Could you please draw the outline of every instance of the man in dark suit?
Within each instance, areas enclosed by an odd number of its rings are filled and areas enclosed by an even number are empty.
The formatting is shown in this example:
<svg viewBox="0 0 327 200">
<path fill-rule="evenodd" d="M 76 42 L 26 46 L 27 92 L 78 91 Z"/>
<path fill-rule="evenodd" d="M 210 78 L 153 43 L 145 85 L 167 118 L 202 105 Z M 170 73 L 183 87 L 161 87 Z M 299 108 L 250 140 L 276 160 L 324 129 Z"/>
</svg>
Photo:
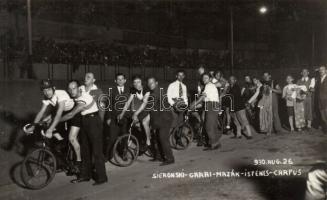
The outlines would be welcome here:
<svg viewBox="0 0 327 200">
<path fill-rule="evenodd" d="M 147 81 L 148 87 L 150 90 L 150 95 L 147 108 L 150 109 L 150 122 L 152 129 L 156 130 L 156 134 L 159 144 L 162 155 L 163 161 L 160 165 L 162 166 L 172 164 L 174 163 L 174 158 L 172 150 L 169 143 L 170 129 L 172 122 L 170 107 L 167 100 L 164 96 L 163 89 L 159 88 L 158 83 L 155 77 L 150 77 Z"/>
<path fill-rule="evenodd" d="M 109 88 L 109 98 L 110 100 L 109 105 L 109 109 L 106 114 L 106 120 L 107 124 L 109 127 L 109 136 L 105 153 L 107 158 L 111 159 L 112 157 L 112 149 L 117 137 L 125 133 L 127 133 L 128 129 L 128 125 L 127 118 L 123 118 L 122 120 L 118 121 L 117 122 L 117 117 L 121 112 L 122 111 L 125 104 L 128 99 L 130 91 L 128 87 L 125 86 L 126 82 L 126 78 L 124 74 L 120 73 L 118 73 L 115 80 L 116 86 L 112 88 Z"/>
<path fill-rule="evenodd" d="M 318 107 L 321 115 L 323 130 L 324 128 L 324 132 L 327 132 L 327 81 L 326 77 L 327 75 L 326 66 L 321 66 L 319 69 L 320 78 L 317 81 L 317 89 L 318 95 L 317 93 L 318 103 Z"/>
</svg>

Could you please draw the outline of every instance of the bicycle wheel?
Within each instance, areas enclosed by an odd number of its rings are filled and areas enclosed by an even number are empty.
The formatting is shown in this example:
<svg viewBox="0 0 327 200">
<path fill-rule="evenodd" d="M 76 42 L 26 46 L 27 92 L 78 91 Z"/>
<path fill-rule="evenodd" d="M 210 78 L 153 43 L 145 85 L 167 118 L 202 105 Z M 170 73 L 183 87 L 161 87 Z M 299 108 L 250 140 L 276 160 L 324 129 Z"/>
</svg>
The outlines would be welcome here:
<svg viewBox="0 0 327 200">
<path fill-rule="evenodd" d="M 191 142 L 190 137 L 190 133 L 188 133 L 191 129 L 185 124 L 179 127 L 174 129 L 171 134 L 170 137 L 170 139 L 171 147 L 176 149 L 177 150 L 183 150 L 187 148 L 189 146 Z M 184 131 L 187 130 L 189 131 Z"/>
<path fill-rule="evenodd" d="M 113 156 L 115 161 L 117 165 L 124 167 L 129 166 L 135 161 L 139 153 L 139 143 L 136 137 L 132 135 L 128 134 L 125 135 L 121 136 L 116 140 L 116 141 L 113 148 Z"/>
<path fill-rule="evenodd" d="M 194 137 L 194 132 L 192 126 L 188 123 L 184 123 L 182 127 L 181 128 L 182 134 L 186 136 L 187 138 L 188 136 L 189 141 L 192 142 Z"/>
<path fill-rule="evenodd" d="M 49 184 L 53 179 L 56 173 L 56 169 L 57 165 L 56 159 L 53 153 L 50 151 L 46 149 L 41 148 L 33 151 L 29 154 L 27 155 L 22 164 L 21 171 L 21 176 L 22 180 L 26 187 L 30 189 L 39 189 L 43 188 Z"/>
</svg>

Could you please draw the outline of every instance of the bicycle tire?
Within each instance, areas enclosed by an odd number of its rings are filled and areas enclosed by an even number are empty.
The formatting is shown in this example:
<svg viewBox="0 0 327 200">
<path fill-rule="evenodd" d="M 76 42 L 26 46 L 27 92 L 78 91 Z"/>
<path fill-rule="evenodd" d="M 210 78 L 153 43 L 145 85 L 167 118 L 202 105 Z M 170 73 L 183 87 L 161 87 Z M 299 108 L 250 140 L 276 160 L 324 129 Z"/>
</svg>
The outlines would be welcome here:
<svg viewBox="0 0 327 200">
<path fill-rule="evenodd" d="M 191 126 L 189 124 L 185 123 L 180 126 L 176 128 L 173 129 L 170 135 L 170 143 L 171 147 L 177 150 L 182 150 L 186 149 L 190 145 L 193 138 L 193 130 Z M 183 131 L 185 127 L 190 130 L 190 132 L 189 134 L 185 134 Z M 178 142 L 176 141 L 179 140 Z"/>
<path fill-rule="evenodd" d="M 194 130 L 192 126 L 188 123 L 184 123 L 183 126 L 183 128 L 185 128 L 189 129 L 189 133 L 188 131 L 187 136 L 188 137 L 190 142 L 192 142 L 194 138 Z"/>
<path fill-rule="evenodd" d="M 139 152 L 139 143 L 137 139 L 134 135 L 125 134 L 125 135 L 118 137 L 116 141 L 115 142 L 113 149 L 113 157 L 115 161 L 115 162 L 118 166 L 125 167 L 132 165 L 135 160 L 137 159 Z M 130 157 L 131 158 L 126 161 L 124 159 L 127 155 L 125 154 L 129 154 Z M 121 156 L 122 152 L 124 154 L 123 157 Z M 128 142 L 128 138 L 130 138 L 129 140 Z M 126 145 L 127 143 L 127 147 Z M 133 148 L 132 146 L 133 144 Z"/>
<path fill-rule="evenodd" d="M 56 158 L 52 152 L 48 150 L 43 148 L 40 148 L 33 151 L 27 155 L 23 161 L 21 168 L 21 177 L 23 182 L 27 188 L 35 190 L 41 189 L 47 186 L 53 179 L 56 173 L 57 163 Z M 48 178 L 42 183 L 37 185 L 32 183 L 31 184 L 31 180 L 28 176 L 27 178 L 28 172 L 30 176 L 32 166 L 29 164 L 36 164 L 36 167 L 40 167 L 45 170 L 48 176 Z M 44 163 L 46 160 L 52 162 L 52 166 L 51 169 L 47 168 Z M 33 154 L 38 155 L 38 159 L 35 161 Z M 34 177 L 34 171 L 33 173 L 32 171 L 33 175 Z"/>
</svg>

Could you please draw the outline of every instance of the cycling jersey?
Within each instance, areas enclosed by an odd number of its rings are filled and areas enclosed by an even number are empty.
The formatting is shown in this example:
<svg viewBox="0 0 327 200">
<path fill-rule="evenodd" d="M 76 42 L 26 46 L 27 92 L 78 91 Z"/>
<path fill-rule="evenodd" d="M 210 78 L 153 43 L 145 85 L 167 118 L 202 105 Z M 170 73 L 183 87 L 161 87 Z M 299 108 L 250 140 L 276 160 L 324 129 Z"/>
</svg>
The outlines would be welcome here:
<svg viewBox="0 0 327 200">
<path fill-rule="evenodd" d="M 93 99 L 93 97 L 87 93 L 83 93 L 80 97 L 76 98 L 76 100 L 74 100 L 78 103 L 79 102 L 85 103 L 88 107 L 94 100 Z M 94 104 L 89 108 L 81 112 L 81 115 L 84 115 L 82 116 L 93 113 L 98 112 L 98 108 L 96 103 L 94 102 Z"/>
<path fill-rule="evenodd" d="M 70 98 L 70 97 L 66 91 L 62 90 L 55 90 L 54 94 L 51 99 L 46 99 L 42 101 L 43 104 L 48 105 L 53 105 L 51 106 L 56 107 L 59 102 L 63 102 L 63 100 L 65 104 L 64 107 L 64 111 L 68 111 L 72 109 L 74 106 L 74 100 Z"/>
</svg>

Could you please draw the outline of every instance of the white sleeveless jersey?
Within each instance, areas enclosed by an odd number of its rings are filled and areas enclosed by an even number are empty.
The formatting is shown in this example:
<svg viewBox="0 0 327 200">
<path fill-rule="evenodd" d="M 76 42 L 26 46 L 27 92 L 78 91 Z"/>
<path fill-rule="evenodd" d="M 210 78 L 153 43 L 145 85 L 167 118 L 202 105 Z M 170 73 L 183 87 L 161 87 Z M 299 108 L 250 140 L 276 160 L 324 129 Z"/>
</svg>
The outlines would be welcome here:
<svg viewBox="0 0 327 200">
<path fill-rule="evenodd" d="M 70 98 L 70 97 L 66 91 L 62 90 L 55 90 L 54 94 L 51 99 L 47 99 L 42 101 L 43 104 L 47 105 L 51 105 L 55 107 L 56 107 L 59 102 L 64 102 L 65 106 L 64 107 L 64 111 L 68 111 L 72 109 L 74 106 L 74 100 Z"/>
</svg>

